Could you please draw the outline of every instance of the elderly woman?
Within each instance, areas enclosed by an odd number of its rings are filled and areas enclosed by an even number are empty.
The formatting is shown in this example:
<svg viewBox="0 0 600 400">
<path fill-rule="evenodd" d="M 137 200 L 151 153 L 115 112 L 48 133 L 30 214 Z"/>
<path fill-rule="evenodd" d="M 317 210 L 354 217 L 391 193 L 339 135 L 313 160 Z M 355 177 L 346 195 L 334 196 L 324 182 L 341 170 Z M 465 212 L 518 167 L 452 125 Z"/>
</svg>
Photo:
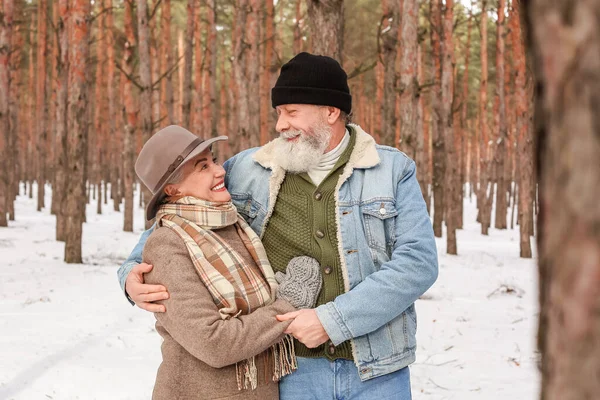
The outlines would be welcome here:
<svg viewBox="0 0 600 400">
<path fill-rule="evenodd" d="M 156 218 L 156 228 L 148 239 L 143 252 L 144 261 L 155 267 L 146 276 L 147 283 L 162 284 L 169 289 L 170 297 L 160 302 L 166 309 L 166 313 L 155 313 L 157 331 L 163 338 L 162 351 L 163 361 L 159 368 L 153 394 L 153 399 L 278 399 L 278 378 L 296 368 L 292 342 L 284 333 L 289 323 L 278 322 L 274 316 L 303 307 L 312 307 L 320 290 L 321 278 L 317 261 L 302 256 L 291 261 L 286 275 L 278 276 L 281 284 L 277 282 L 259 238 L 238 214 L 224 185 L 225 170 L 212 159 L 211 144 L 228 139 L 222 136 L 203 141 L 190 132 L 178 126 L 170 126 L 158 132 L 144 146 L 135 165 L 137 175 L 154 194 L 146 209 L 148 220 Z"/>
</svg>

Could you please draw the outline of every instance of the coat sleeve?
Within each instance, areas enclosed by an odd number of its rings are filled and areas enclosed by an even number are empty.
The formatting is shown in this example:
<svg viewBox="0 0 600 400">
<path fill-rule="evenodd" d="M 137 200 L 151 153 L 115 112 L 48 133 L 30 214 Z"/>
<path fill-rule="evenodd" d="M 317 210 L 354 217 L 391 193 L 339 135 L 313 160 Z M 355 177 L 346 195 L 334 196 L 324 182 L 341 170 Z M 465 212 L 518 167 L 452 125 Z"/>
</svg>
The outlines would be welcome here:
<svg viewBox="0 0 600 400">
<path fill-rule="evenodd" d="M 164 227 L 158 229 L 149 237 L 144 252 L 144 261 L 154 266 L 153 270 L 145 276 L 146 283 L 161 284 L 169 289 L 170 299 L 158 302 L 166 307 L 166 313 L 155 313 L 156 319 L 179 344 L 195 357 L 214 368 L 220 368 L 259 354 L 281 339 L 290 322 L 278 322 L 274 316 L 296 310 L 285 300 L 278 300 L 268 306 L 260 308 L 248 315 L 222 320 L 209 292 L 197 274 L 184 243 L 176 233 Z"/>
<path fill-rule="evenodd" d="M 125 261 L 120 267 L 117 272 L 118 277 L 121 288 L 130 304 L 134 306 L 134 302 L 130 298 L 126 290 L 126 280 L 128 275 L 134 267 L 142 262 L 142 253 L 146 242 L 148 238 L 155 228 L 156 224 L 153 224 L 152 227 L 145 231 L 143 233 L 140 237 L 139 241 L 134 248 L 127 259 Z"/>
<path fill-rule="evenodd" d="M 438 263 L 436 245 L 430 219 L 416 177 L 414 161 L 409 160 L 397 185 L 396 196 L 396 207 L 398 214 L 395 227 L 396 239 L 390 260 L 382 265 L 379 270 L 371 274 L 348 292 L 339 296 L 333 301 L 317 307 L 316 311 L 320 321 L 333 343 L 337 345 L 347 340 L 373 332 L 402 313 L 433 285 L 438 275 Z M 365 303 L 372 300 L 372 304 Z"/>
</svg>

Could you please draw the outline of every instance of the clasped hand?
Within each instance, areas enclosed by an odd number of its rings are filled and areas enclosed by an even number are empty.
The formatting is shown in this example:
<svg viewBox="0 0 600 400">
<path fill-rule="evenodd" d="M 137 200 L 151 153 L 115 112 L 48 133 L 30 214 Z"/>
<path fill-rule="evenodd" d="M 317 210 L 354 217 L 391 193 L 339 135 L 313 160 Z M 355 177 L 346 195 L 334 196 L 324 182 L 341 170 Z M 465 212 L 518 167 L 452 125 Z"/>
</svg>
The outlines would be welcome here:
<svg viewBox="0 0 600 400">
<path fill-rule="evenodd" d="M 292 335 L 298 340 L 309 348 L 315 348 L 329 340 L 329 337 L 317 315 L 315 309 L 303 309 L 297 311 L 291 312 L 281 315 L 277 315 L 277 320 L 282 322 L 285 321 L 294 320 L 292 322 L 284 332 Z"/>
</svg>

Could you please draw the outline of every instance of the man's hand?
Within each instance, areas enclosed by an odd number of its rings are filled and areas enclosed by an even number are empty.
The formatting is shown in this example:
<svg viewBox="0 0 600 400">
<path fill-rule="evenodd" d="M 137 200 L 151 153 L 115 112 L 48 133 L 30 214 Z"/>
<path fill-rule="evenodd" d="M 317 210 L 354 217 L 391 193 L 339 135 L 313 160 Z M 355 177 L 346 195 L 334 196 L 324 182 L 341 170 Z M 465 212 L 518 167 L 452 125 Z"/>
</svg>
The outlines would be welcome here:
<svg viewBox="0 0 600 400">
<path fill-rule="evenodd" d="M 284 314 L 276 317 L 280 321 L 294 320 L 285 331 L 285 333 L 291 334 L 302 343 L 306 345 L 309 348 L 315 348 L 329 340 L 329 337 L 322 325 L 314 309 L 304 309 Z"/>
<path fill-rule="evenodd" d="M 147 311 L 154 312 L 165 312 L 166 309 L 164 305 L 156 304 L 153 303 L 154 301 L 168 299 L 169 295 L 165 287 L 161 285 L 155 285 L 145 284 L 143 274 L 151 271 L 154 266 L 144 263 L 135 265 L 126 278 L 125 289 L 130 298 L 134 301 L 137 306 Z"/>
</svg>

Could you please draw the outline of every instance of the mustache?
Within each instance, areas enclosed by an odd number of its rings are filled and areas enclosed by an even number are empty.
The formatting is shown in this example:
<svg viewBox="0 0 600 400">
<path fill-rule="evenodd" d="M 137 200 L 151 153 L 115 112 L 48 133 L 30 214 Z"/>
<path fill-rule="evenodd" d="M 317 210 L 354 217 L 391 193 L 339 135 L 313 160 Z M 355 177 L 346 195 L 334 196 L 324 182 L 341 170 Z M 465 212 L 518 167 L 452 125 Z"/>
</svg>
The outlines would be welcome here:
<svg viewBox="0 0 600 400">
<path fill-rule="evenodd" d="M 281 133 L 280 136 L 282 138 L 287 140 L 299 136 L 303 134 L 303 132 L 299 130 L 295 130 L 291 131 L 286 131 Z"/>
</svg>

